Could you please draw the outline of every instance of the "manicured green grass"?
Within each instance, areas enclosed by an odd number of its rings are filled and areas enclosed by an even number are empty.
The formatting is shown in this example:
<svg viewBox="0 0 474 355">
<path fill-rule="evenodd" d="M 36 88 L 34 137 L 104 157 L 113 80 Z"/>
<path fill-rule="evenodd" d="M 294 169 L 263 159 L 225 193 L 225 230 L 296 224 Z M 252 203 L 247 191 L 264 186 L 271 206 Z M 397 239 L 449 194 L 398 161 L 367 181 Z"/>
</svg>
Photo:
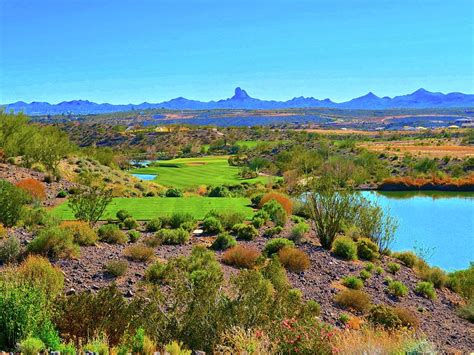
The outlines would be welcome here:
<svg viewBox="0 0 474 355">
<path fill-rule="evenodd" d="M 203 219 L 210 210 L 229 211 L 237 211 L 245 213 L 247 217 L 251 217 L 253 213 L 249 198 L 221 198 L 199 197 L 182 197 L 178 198 L 156 197 L 150 197 L 148 198 L 114 198 L 112 202 L 107 208 L 105 213 L 102 219 L 115 218 L 116 212 L 122 209 L 127 210 L 136 220 L 148 220 L 160 216 L 170 215 L 175 212 L 189 212 L 197 219 Z M 64 220 L 73 220 L 74 217 L 66 202 L 54 208 L 52 213 Z"/>
<path fill-rule="evenodd" d="M 236 185 L 243 182 L 254 183 L 258 182 L 267 183 L 268 177 L 259 177 L 252 179 L 242 179 L 239 175 L 239 168 L 228 165 L 228 157 L 224 156 L 215 157 L 211 157 L 195 158 L 184 158 L 155 162 L 152 166 L 144 168 L 133 169 L 130 173 L 137 174 L 148 174 L 157 175 L 154 181 L 161 185 L 171 187 L 175 187 L 183 189 L 195 187 L 202 185 Z"/>
</svg>

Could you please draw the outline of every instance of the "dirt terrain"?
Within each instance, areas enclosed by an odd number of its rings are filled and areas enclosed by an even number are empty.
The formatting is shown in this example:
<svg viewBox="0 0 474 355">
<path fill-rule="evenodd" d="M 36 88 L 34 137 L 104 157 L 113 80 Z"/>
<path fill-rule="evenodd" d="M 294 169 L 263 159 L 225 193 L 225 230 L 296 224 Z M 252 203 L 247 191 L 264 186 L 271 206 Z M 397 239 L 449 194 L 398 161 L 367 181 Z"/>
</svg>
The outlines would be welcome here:
<svg viewBox="0 0 474 355">
<path fill-rule="evenodd" d="M 393 155 L 402 156 L 408 153 L 416 156 L 434 158 L 442 158 L 446 157 L 457 158 L 465 158 L 474 157 L 474 146 L 467 146 L 459 145 L 456 141 L 442 142 L 438 145 L 430 142 L 417 140 L 418 141 L 407 140 L 409 141 L 372 142 L 359 144 L 359 146 L 375 152 L 384 152 Z"/>
</svg>

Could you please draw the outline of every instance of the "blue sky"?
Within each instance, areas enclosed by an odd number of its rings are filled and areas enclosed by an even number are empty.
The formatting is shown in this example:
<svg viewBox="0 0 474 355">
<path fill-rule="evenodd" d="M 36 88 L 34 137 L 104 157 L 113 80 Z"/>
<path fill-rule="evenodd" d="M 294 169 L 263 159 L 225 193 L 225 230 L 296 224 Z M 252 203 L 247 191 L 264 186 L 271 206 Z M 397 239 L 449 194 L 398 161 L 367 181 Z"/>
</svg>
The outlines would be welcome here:
<svg viewBox="0 0 474 355">
<path fill-rule="evenodd" d="M 123 103 L 158 102 L 180 96 L 202 100 L 220 99 L 231 96 L 236 85 L 245 88 L 252 97 L 283 100 L 302 95 L 343 101 L 372 91 L 380 96 L 391 96 L 408 93 L 422 87 L 432 91 L 474 93 L 474 0 L 255 0 L 109 0 L 0 0 L 0 104 L 19 100 L 59 102 L 64 100 L 87 99 L 98 102 Z"/>
</svg>

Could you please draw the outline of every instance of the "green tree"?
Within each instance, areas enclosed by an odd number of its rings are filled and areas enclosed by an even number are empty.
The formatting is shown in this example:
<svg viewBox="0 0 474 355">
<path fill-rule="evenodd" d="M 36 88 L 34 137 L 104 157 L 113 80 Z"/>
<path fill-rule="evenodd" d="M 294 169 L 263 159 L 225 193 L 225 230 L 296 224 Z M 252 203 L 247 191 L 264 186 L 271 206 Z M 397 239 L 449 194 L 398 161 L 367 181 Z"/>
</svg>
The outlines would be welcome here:
<svg viewBox="0 0 474 355">
<path fill-rule="evenodd" d="M 87 222 L 91 225 L 93 225 L 101 218 L 104 213 L 106 208 L 112 200 L 112 190 L 99 186 L 94 185 L 81 188 L 78 192 L 70 197 L 68 203 L 74 214 L 77 219 Z"/>
<path fill-rule="evenodd" d="M 17 223 L 21 216 L 22 211 L 24 206 L 28 201 L 28 197 L 24 191 L 18 188 L 9 182 L 4 180 L 0 180 L 0 222 L 5 226 L 9 227 L 13 226 Z"/>
</svg>

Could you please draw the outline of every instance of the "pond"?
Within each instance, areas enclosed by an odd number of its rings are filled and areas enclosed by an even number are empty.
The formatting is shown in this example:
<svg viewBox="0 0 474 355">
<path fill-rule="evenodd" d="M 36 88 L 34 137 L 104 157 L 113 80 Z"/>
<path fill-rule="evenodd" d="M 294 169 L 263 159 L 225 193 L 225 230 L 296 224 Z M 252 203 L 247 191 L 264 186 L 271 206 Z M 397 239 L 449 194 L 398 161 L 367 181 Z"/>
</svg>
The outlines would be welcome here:
<svg viewBox="0 0 474 355">
<path fill-rule="evenodd" d="M 467 268 L 470 262 L 474 260 L 474 193 L 470 192 L 459 193 L 451 192 L 363 192 L 364 196 L 371 200 L 377 200 L 382 207 L 389 209 L 390 214 L 398 219 L 399 225 L 394 242 L 390 248 L 395 251 L 421 249 L 427 252 L 427 260 L 431 265 L 438 266 L 448 271 Z"/>
<path fill-rule="evenodd" d="M 141 180 L 147 181 L 151 181 L 155 179 L 157 175 L 151 174 L 131 174 L 135 177 Z"/>
</svg>

